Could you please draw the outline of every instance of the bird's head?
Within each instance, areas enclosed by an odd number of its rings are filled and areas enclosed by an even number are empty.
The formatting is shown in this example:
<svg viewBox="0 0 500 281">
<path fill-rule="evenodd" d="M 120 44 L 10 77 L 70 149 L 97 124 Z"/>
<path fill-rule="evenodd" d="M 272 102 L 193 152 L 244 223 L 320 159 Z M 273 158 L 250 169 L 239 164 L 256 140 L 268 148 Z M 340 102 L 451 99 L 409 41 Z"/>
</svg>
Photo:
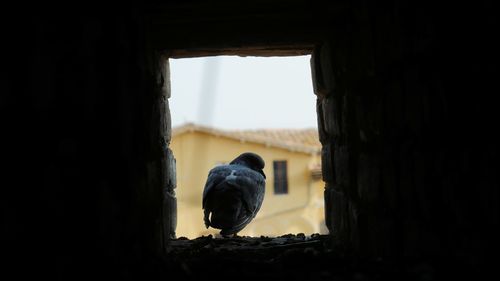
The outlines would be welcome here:
<svg viewBox="0 0 500 281">
<path fill-rule="evenodd" d="M 244 153 L 243 153 L 229 163 L 232 164 L 238 164 L 246 166 L 253 170 L 257 171 L 258 172 L 263 175 L 264 178 L 266 178 L 265 173 L 264 175 L 263 168 L 265 167 L 265 163 L 263 159 L 258 155 L 254 153 L 248 152 Z"/>
</svg>

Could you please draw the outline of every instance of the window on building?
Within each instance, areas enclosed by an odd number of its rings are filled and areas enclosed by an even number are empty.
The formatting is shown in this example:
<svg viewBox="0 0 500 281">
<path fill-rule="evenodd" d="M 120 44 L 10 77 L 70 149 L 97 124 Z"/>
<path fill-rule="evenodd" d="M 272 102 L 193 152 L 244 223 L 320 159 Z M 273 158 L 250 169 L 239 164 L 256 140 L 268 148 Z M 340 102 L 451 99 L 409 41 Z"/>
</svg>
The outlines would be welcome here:
<svg viewBox="0 0 500 281">
<path fill-rule="evenodd" d="M 274 194 L 287 194 L 288 192 L 288 187 L 287 166 L 287 161 L 273 161 L 274 179 Z"/>
</svg>

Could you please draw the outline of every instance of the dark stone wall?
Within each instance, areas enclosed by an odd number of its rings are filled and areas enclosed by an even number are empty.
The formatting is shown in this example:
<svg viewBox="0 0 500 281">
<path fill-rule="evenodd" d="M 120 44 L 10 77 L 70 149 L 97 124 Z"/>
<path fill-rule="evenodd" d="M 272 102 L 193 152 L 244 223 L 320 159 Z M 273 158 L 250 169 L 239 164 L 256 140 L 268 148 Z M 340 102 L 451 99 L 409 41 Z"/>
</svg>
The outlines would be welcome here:
<svg viewBox="0 0 500 281">
<path fill-rule="evenodd" d="M 497 17 L 489 1 L 441 6 L 423 1 L 411 4 L 387 1 L 383 3 L 336 1 L 325 4 L 319 1 L 256 1 L 252 4 L 225 1 L 209 4 L 198 1 L 183 1 L 151 7 L 134 7 L 78 9 L 67 7 L 6 10 L 0 21 L 1 50 L 0 55 L 0 150 L 3 166 L 0 179 L 1 243 L 7 272 L 19 275 L 48 276 L 71 279 L 95 277 L 97 272 L 113 279 L 167 275 L 168 270 L 160 263 L 168 238 L 175 235 L 175 159 L 168 147 L 170 136 L 168 64 L 164 55 L 175 49 L 182 54 L 202 50 L 209 53 L 220 48 L 237 52 L 241 47 L 248 53 L 257 48 L 268 56 L 285 48 L 288 55 L 297 47 L 299 55 L 315 44 L 312 62 L 320 138 L 323 145 L 322 162 L 325 182 L 326 220 L 333 237 L 361 256 L 403 258 L 436 257 L 464 261 L 469 265 L 493 263 L 498 244 L 498 146 L 495 97 L 499 46 L 495 41 Z"/>
<path fill-rule="evenodd" d="M 170 140 L 170 117 L 167 105 L 169 90 L 168 66 L 163 58 L 151 48 L 147 30 L 147 21 L 142 14 L 128 10 L 116 10 L 99 13 L 94 11 L 52 12 L 47 9 L 28 11 L 19 9 L 12 12 L 11 17 L 3 18 L 1 28 L 2 39 L 0 72 L 2 92 L 0 103 L 2 172 L 0 204 L 2 211 L 2 250 L 7 262 L 6 267 L 15 275 L 53 276 L 67 279 L 94 278 L 96 272 L 108 272 L 116 276 L 131 276 L 141 268 L 126 266 L 132 264 L 148 264 L 163 253 L 166 241 L 174 233 L 171 224 L 175 222 L 174 176 L 174 159 L 167 145 Z"/>
<path fill-rule="evenodd" d="M 324 179 L 327 183 L 325 192 L 327 225 L 332 233 L 350 245 L 361 255 L 389 257 L 446 257 L 476 264 L 486 262 L 497 250 L 498 206 L 498 139 L 495 132 L 496 106 L 492 101 L 498 88 L 495 82 L 498 45 L 491 36 L 496 19 L 488 2 L 479 2 L 472 7 L 468 5 L 441 6 L 422 2 L 412 4 L 392 3 L 385 6 L 366 3 L 354 6 L 337 21 L 344 24 L 332 27 L 327 39 L 317 47 L 311 60 L 315 91 L 318 97 L 317 109 L 320 138 L 323 145 L 322 160 Z"/>
</svg>

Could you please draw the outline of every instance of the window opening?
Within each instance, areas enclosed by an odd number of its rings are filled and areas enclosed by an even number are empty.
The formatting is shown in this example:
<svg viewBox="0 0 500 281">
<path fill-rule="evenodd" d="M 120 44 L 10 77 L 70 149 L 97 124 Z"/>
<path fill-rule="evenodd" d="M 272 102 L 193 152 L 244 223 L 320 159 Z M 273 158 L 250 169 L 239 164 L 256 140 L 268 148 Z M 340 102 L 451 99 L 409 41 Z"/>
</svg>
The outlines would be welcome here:
<svg viewBox="0 0 500 281">
<path fill-rule="evenodd" d="M 323 234 L 324 208 L 323 198 L 324 182 L 318 176 L 321 146 L 318 139 L 316 112 L 316 98 L 313 93 L 310 66 L 310 55 L 294 57 L 247 57 L 225 56 L 182 59 L 169 59 L 171 78 L 171 97 L 169 101 L 173 131 L 170 146 L 177 161 L 177 237 L 186 237 L 191 239 L 210 234 L 217 236 L 221 230 L 212 228 L 206 229 L 203 222 L 202 193 L 209 170 L 215 166 L 227 163 L 242 152 L 252 151 L 264 158 L 266 165 L 264 171 L 267 176 L 264 202 L 257 216 L 237 235 L 244 236 L 278 236 L 290 233 Z"/>
<path fill-rule="evenodd" d="M 287 166 L 287 162 L 286 160 L 284 161 L 273 161 L 274 181 L 274 194 L 287 194 L 288 192 L 288 185 Z"/>
</svg>

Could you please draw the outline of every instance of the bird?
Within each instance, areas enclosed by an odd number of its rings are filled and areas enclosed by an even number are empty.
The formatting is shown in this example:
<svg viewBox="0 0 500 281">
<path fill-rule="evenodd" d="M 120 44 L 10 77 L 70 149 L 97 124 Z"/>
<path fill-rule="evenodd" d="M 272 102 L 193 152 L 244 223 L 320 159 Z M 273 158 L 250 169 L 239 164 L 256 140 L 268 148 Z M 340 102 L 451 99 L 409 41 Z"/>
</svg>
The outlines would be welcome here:
<svg viewBox="0 0 500 281">
<path fill-rule="evenodd" d="M 210 227 L 221 230 L 220 235 L 226 238 L 232 234 L 235 238 L 239 232 L 252 221 L 260 209 L 264 200 L 266 175 L 263 171 L 265 164 L 264 160 L 258 154 L 251 152 L 246 152 L 241 154 L 229 163 L 217 166 L 210 170 L 207 179 L 203 192 L 202 208 L 204 211 L 204 222 L 207 229 Z"/>
</svg>

